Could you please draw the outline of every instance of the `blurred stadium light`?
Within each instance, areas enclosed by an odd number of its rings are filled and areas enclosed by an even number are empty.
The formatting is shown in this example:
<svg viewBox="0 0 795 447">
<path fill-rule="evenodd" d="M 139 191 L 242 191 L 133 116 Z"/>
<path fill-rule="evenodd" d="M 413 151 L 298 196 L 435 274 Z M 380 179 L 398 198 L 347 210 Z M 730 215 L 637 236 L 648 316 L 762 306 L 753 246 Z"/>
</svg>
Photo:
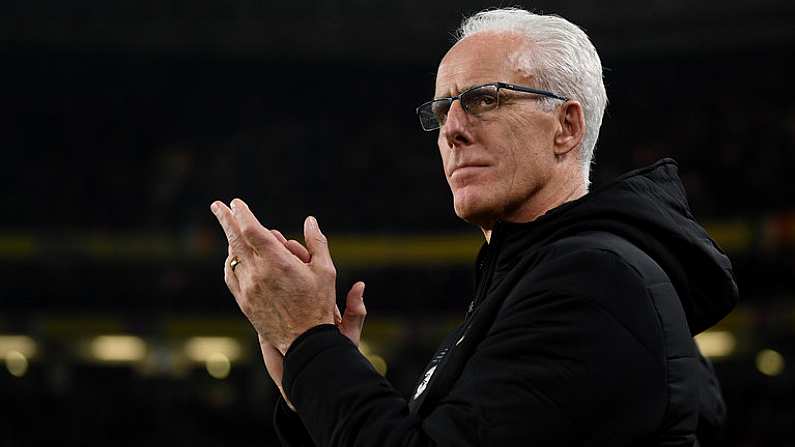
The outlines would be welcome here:
<svg viewBox="0 0 795 447">
<path fill-rule="evenodd" d="M 118 363 L 130 363 L 143 361 L 147 354 L 147 345 L 145 341 L 139 337 L 128 335 L 101 335 L 90 340 L 89 344 L 91 357 L 99 362 Z"/>
<path fill-rule="evenodd" d="M 707 331 L 700 334 L 695 337 L 696 342 L 699 349 L 704 356 L 710 358 L 717 358 L 726 357 L 730 355 L 734 352 L 736 341 L 734 336 L 731 332 L 725 331 Z"/>
</svg>

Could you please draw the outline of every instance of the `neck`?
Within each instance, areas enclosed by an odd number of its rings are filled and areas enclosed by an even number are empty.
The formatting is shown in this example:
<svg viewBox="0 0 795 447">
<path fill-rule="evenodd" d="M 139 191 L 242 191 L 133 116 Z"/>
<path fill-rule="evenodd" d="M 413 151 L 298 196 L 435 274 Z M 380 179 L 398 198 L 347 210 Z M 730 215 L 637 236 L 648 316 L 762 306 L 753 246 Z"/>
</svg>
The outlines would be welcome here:
<svg viewBox="0 0 795 447">
<path fill-rule="evenodd" d="M 563 204 L 580 198 L 587 194 L 588 190 L 586 183 L 582 182 L 575 186 L 551 188 L 546 188 L 538 192 L 522 205 L 512 212 L 508 213 L 500 219 L 507 222 L 518 223 L 527 223 L 535 220 L 549 211 Z M 496 221 L 492 221 L 487 226 L 480 226 L 487 243 L 490 243 L 493 228 Z"/>
</svg>

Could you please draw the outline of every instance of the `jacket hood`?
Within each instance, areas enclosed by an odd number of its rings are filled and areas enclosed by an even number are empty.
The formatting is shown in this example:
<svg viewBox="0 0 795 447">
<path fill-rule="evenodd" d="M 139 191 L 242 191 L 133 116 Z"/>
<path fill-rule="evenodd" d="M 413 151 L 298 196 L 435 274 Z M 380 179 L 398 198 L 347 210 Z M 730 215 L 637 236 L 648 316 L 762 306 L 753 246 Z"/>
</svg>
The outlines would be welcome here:
<svg viewBox="0 0 795 447">
<path fill-rule="evenodd" d="M 663 159 L 650 166 L 632 171 L 574 201 L 566 203 L 552 210 L 530 223 L 520 224 L 498 222 L 493 234 L 501 233 L 503 238 L 523 241 L 518 244 L 502 244 L 515 255 L 534 246 L 540 246 L 569 235 L 586 231 L 605 231 L 623 237 L 645 252 L 664 269 L 677 291 L 686 313 L 691 333 L 695 335 L 712 326 L 729 313 L 739 299 L 738 289 L 729 259 L 701 225 L 697 223 L 689 208 L 684 188 L 678 175 L 678 165 L 673 159 Z M 511 257 L 511 253 L 501 253 L 500 257 Z"/>
</svg>

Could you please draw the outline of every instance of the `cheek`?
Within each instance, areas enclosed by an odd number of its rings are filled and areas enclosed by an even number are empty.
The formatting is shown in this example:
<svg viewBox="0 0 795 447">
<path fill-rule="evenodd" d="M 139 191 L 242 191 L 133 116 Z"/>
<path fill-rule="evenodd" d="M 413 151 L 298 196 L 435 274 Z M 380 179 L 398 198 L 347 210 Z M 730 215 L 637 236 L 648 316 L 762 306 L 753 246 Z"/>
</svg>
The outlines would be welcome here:
<svg viewBox="0 0 795 447">
<path fill-rule="evenodd" d="M 509 194 L 517 194 L 524 195 L 528 189 L 533 189 L 537 179 L 539 164 L 543 162 L 543 143 L 540 132 L 528 131 L 534 128 L 532 123 L 520 116 L 511 116 L 506 120 L 502 135 L 503 149 L 500 155 L 502 167 L 501 172 L 505 188 L 509 190 Z"/>
<path fill-rule="evenodd" d="M 500 130 L 496 147 L 499 148 L 498 155 L 501 174 L 505 183 L 512 185 L 520 175 L 522 159 L 528 148 L 528 142 L 522 132 L 517 131 L 522 125 L 526 125 L 520 120 L 514 118 L 506 120 Z"/>
</svg>

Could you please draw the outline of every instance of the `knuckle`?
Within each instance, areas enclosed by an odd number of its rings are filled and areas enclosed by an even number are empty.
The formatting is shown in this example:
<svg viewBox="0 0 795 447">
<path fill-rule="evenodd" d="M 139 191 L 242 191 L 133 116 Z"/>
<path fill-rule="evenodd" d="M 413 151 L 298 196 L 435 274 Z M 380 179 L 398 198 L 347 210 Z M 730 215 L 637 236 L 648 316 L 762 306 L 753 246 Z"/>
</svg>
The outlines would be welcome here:
<svg viewBox="0 0 795 447">
<path fill-rule="evenodd" d="M 292 271 L 294 267 L 292 263 L 288 262 L 285 258 L 277 257 L 279 258 L 274 259 L 271 263 L 272 268 L 277 271 L 282 273 Z"/>
<path fill-rule="evenodd" d="M 322 274 L 323 274 L 329 277 L 336 277 L 337 272 L 335 266 L 331 264 L 327 264 L 322 266 L 320 270 Z"/>
</svg>

